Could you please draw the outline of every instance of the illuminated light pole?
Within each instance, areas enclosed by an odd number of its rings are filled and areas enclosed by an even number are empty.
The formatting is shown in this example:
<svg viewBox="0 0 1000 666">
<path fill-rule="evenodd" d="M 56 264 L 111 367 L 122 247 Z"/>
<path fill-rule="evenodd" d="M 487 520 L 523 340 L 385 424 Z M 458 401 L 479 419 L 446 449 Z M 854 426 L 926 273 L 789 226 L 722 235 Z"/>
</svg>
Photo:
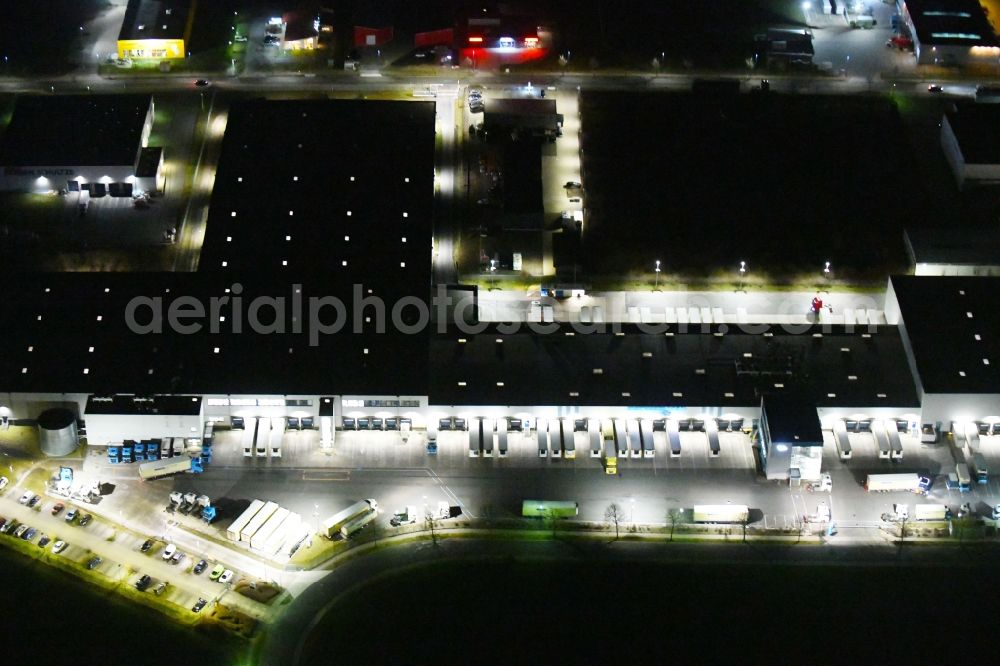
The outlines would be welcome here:
<svg viewBox="0 0 1000 666">
<path fill-rule="evenodd" d="M 739 270 L 739 285 L 737 291 L 742 291 L 745 293 L 744 283 L 745 277 L 747 271 L 747 267 L 746 262 L 741 260 Z"/>
<path fill-rule="evenodd" d="M 491 291 L 496 289 L 496 281 L 495 277 L 496 265 L 496 260 L 491 258 L 490 263 L 491 286 L 490 289 Z"/>
<path fill-rule="evenodd" d="M 829 293 L 829 284 L 832 278 L 831 263 L 830 261 L 826 261 L 823 268 L 823 276 L 825 280 L 825 289 L 823 290 L 825 293 Z"/>
<path fill-rule="evenodd" d="M 661 263 L 660 259 L 655 261 L 655 266 L 654 291 L 659 291 L 658 286 L 658 281 L 659 275 L 661 271 Z"/>
</svg>

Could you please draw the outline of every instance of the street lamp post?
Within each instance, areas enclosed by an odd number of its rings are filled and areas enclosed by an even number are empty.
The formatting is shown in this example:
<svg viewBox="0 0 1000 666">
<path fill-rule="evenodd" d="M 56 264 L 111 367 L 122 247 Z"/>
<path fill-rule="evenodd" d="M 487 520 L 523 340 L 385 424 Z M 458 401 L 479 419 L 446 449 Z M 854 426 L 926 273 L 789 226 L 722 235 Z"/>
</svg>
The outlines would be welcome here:
<svg viewBox="0 0 1000 666">
<path fill-rule="evenodd" d="M 634 512 L 635 500 L 634 498 L 630 498 L 630 521 L 633 530 L 635 529 L 634 516 Z"/>
<path fill-rule="evenodd" d="M 747 267 L 746 262 L 741 260 L 739 270 L 739 286 L 737 291 L 745 291 L 744 285 L 745 275 L 747 271 Z"/>
<path fill-rule="evenodd" d="M 495 290 L 496 288 L 495 272 L 496 270 L 496 260 L 491 258 L 490 262 L 490 266 L 491 284 L 490 291 Z"/>
<path fill-rule="evenodd" d="M 824 286 L 827 287 L 823 290 L 827 293 L 829 293 L 829 284 L 832 277 L 831 268 L 831 261 L 826 261 L 824 265 L 823 272 L 823 276 L 825 280 Z"/>
<path fill-rule="evenodd" d="M 661 263 L 660 259 L 655 261 L 655 266 L 654 291 L 658 291 L 658 281 L 659 275 L 661 271 Z"/>
</svg>

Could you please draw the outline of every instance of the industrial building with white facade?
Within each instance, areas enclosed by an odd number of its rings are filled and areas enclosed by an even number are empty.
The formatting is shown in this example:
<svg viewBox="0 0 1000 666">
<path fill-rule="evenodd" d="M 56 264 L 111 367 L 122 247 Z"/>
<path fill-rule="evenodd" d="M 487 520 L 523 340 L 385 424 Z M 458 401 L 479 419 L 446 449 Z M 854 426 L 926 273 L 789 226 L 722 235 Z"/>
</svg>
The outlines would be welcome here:
<svg viewBox="0 0 1000 666">
<path fill-rule="evenodd" d="M 63 191 L 98 197 L 109 195 L 127 197 L 136 192 L 155 192 L 162 189 L 163 148 L 148 146 L 155 109 L 152 95 L 85 95 L 21 96 L 17 99 L 11 121 L 0 144 L 0 191 L 33 192 Z"/>
<path fill-rule="evenodd" d="M 256 100 L 233 106 L 220 160 L 201 265 L 197 273 L 9 275 L 0 325 L 0 416 L 29 425 L 48 409 L 69 409 L 90 447 L 149 438 L 201 439 L 208 422 L 218 429 L 255 430 L 267 418 L 267 447 L 252 438 L 246 458 L 279 458 L 285 429 L 316 431 L 314 446 L 336 448 L 345 428 L 429 434 L 458 429 L 471 457 L 503 457 L 508 433 L 545 430 L 537 456 L 584 459 L 606 457 L 605 443 L 639 462 L 663 450 L 684 457 L 680 435 L 717 455 L 720 433 L 745 433 L 735 440 L 752 447 L 759 472 L 770 480 L 816 480 L 821 473 L 823 441 L 850 429 L 889 442 L 886 458 L 901 458 L 894 445 L 899 433 L 950 432 L 953 422 L 974 423 L 986 434 L 1000 433 L 1000 351 L 996 277 L 892 277 L 885 311 L 890 325 L 774 327 L 745 332 L 721 325 L 590 325 L 590 332 L 566 323 L 514 330 L 502 324 L 477 324 L 474 330 L 452 323 L 428 322 L 416 313 L 430 301 L 433 198 L 434 105 L 422 102 L 268 102 Z M 65 455 L 65 446 L 52 445 L 47 452 Z M 346 325 L 336 333 L 330 326 L 336 318 Z M 382 316 L 372 297 L 384 299 Z M 345 304 L 343 317 L 332 299 Z"/>
</svg>

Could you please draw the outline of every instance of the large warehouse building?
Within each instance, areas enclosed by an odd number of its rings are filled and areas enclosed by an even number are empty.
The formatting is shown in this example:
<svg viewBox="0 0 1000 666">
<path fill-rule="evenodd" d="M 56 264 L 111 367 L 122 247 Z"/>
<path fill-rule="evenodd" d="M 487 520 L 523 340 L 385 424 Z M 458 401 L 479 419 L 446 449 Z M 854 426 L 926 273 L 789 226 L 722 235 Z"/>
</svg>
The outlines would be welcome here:
<svg viewBox="0 0 1000 666">
<path fill-rule="evenodd" d="M 639 421 L 654 430 L 712 433 L 753 430 L 761 469 L 769 479 L 815 479 L 821 467 L 819 427 L 863 430 L 890 421 L 911 432 L 929 421 L 946 431 L 953 420 L 1000 423 L 995 364 L 1000 362 L 996 339 L 998 279 L 893 277 L 889 289 L 888 326 L 858 328 L 818 324 L 793 331 L 777 329 L 743 332 L 721 325 L 591 325 L 589 331 L 567 324 L 461 326 L 447 322 L 430 300 L 435 106 L 427 102 L 254 101 L 233 105 L 220 158 L 203 255 L 198 273 L 10 275 L 5 279 L 6 295 L 0 322 L 0 417 L 31 423 L 49 408 L 70 409 L 91 445 L 151 437 L 198 437 L 208 422 L 238 429 L 256 417 L 321 430 L 320 446 L 335 446 L 335 429 L 477 429 L 491 423 L 513 428 L 555 421 L 560 439 L 582 419 Z M 935 348 L 943 335 L 955 353 L 943 355 Z"/>
<path fill-rule="evenodd" d="M 130 196 L 134 190 L 155 191 L 161 186 L 162 149 L 148 146 L 154 118 L 154 103 L 151 95 L 122 95 L 23 96 L 18 98 L 11 121 L 0 144 L 0 191 L 86 191 L 92 196 Z"/>
</svg>

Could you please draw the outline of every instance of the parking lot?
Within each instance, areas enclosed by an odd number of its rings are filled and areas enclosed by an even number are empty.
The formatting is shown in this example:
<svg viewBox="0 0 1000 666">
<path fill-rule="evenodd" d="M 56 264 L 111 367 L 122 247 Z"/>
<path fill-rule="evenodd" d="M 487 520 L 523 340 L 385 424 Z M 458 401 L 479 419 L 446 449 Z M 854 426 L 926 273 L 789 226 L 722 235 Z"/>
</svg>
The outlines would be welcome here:
<svg viewBox="0 0 1000 666">
<path fill-rule="evenodd" d="M 162 602 L 189 609 L 202 597 L 211 604 L 225 597 L 225 603 L 256 617 L 260 617 L 267 611 L 262 605 L 237 594 L 230 594 L 232 587 L 245 577 L 236 571 L 228 585 L 210 580 L 211 571 L 217 562 L 208 561 L 203 572 L 197 575 L 191 571 L 201 558 L 196 552 L 184 552 L 176 564 L 161 557 L 168 542 L 155 538 L 146 553 L 140 550 L 148 537 L 130 531 L 112 521 L 100 518 L 107 511 L 96 511 L 94 507 L 83 505 L 72 522 L 66 522 L 70 512 L 76 507 L 68 503 L 58 515 L 52 515 L 53 498 L 43 496 L 34 508 L 17 503 L 24 490 L 9 484 L 0 501 L 0 515 L 7 520 L 34 527 L 37 533 L 30 542 L 37 545 L 45 535 L 51 540 L 43 547 L 50 550 L 60 539 L 67 544 L 60 552 L 51 555 L 73 563 L 77 566 L 123 584 L 134 585 L 142 575 L 149 575 L 151 580 L 145 594 L 154 595 L 154 590 L 161 581 L 168 583 L 158 596 Z M 16 526 L 0 538 L 15 539 Z M 81 524 L 81 517 L 88 513 L 94 516 L 86 525 Z M 120 509 L 116 518 L 123 519 Z"/>
</svg>

